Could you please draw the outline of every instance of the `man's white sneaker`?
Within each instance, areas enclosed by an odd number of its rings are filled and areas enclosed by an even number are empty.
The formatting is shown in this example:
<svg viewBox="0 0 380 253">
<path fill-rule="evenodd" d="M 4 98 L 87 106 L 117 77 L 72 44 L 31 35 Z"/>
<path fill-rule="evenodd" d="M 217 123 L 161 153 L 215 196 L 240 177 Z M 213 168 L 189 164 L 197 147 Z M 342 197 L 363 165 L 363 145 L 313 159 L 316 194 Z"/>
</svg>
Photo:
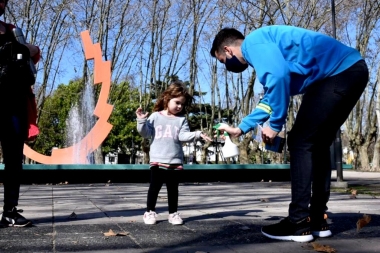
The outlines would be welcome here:
<svg viewBox="0 0 380 253">
<path fill-rule="evenodd" d="M 174 212 L 176 213 L 169 214 L 168 221 L 169 219 L 169 223 L 171 223 L 173 225 L 182 225 L 183 223 L 183 221 L 178 212 Z"/>
<path fill-rule="evenodd" d="M 150 212 L 145 212 L 143 218 L 145 224 L 151 225 L 156 224 L 156 219 L 157 215 L 156 212 L 152 211 L 148 211 Z"/>
</svg>

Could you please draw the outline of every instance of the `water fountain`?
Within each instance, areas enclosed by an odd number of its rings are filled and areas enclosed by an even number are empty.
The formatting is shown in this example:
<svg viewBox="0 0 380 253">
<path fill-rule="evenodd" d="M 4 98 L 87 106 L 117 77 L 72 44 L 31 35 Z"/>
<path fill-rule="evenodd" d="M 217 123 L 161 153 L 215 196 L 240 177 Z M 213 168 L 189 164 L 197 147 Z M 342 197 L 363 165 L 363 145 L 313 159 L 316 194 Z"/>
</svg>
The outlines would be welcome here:
<svg viewBox="0 0 380 253">
<path fill-rule="evenodd" d="M 89 138 L 88 143 L 82 143 L 80 142 L 92 128 L 94 126 L 95 120 L 93 113 L 95 106 L 93 95 L 93 86 L 91 82 L 86 82 L 82 95 L 80 98 L 79 102 L 74 104 L 70 110 L 68 116 L 66 123 L 66 141 L 65 143 L 67 147 L 74 146 L 72 155 L 74 163 L 79 163 L 83 160 L 79 156 L 80 150 L 84 149 L 87 150 L 87 147 L 82 147 L 85 145 L 92 144 L 93 142 L 92 138 Z M 87 154 L 87 160 L 86 164 L 94 164 L 94 153 Z M 80 145 L 74 145 L 78 143 Z"/>
</svg>

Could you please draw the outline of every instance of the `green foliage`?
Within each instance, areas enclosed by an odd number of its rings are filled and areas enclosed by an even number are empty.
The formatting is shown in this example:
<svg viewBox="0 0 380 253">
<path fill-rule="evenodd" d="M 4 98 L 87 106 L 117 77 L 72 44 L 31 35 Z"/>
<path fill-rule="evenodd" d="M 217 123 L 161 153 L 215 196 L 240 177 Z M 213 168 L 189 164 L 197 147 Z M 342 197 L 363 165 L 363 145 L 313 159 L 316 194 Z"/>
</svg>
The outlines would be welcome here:
<svg viewBox="0 0 380 253">
<path fill-rule="evenodd" d="M 66 120 L 71 107 L 75 103 L 79 101 L 81 92 L 84 86 L 82 81 L 71 81 L 68 85 L 61 84 L 57 88 L 50 96 L 46 98 L 38 124 L 40 130 L 40 134 L 37 139 L 33 147 L 38 152 L 46 155 L 50 155 L 52 148 L 55 147 L 62 148 L 65 144 L 65 140 Z"/>
<path fill-rule="evenodd" d="M 114 106 L 109 122 L 114 126 L 102 146 L 102 151 L 105 153 L 117 151 L 123 153 L 127 153 L 127 150 L 132 147 L 132 144 L 139 145 L 142 139 L 136 128 L 136 116 L 135 112 L 139 105 L 139 89 L 130 87 L 129 83 L 125 82 L 118 84 L 114 84 L 110 94 L 110 99 L 109 103 Z"/>
<path fill-rule="evenodd" d="M 57 88 L 45 101 L 38 124 L 41 132 L 32 148 L 41 154 L 50 155 L 53 147 L 61 148 L 65 147 L 66 126 L 66 122 L 70 110 L 74 104 L 79 102 L 84 86 L 83 81 L 71 81 L 68 85 L 60 84 Z M 110 133 L 102 145 L 102 151 L 106 153 L 119 150 L 122 153 L 126 153 L 128 149 L 132 147 L 132 143 L 139 145 L 142 139 L 138 133 L 136 127 L 136 118 L 135 111 L 139 106 L 139 89 L 130 87 L 128 83 L 123 82 L 119 84 L 114 84 L 110 94 L 109 102 L 114 108 L 109 120 L 113 127 Z M 100 91 L 94 87 L 96 97 Z"/>
<path fill-rule="evenodd" d="M 194 105 L 194 106 L 189 114 L 188 120 L 191 129 L 202 129 L 207 128 L 210 118 L 212 112 L 212 108 L 210 104 L 201 104 L 201 107 L 199 107 L 199 104 Z M 218 112 L 219 109 L 221 111 L 222 121 L 228 124 L 232 124 L 233 123 L 233 119 L 234 113 L 232 110 L 222 109 L 215 107 L 215 111 Z"/>
<path fill-rule="evenodd" d="M 190 112 L 188 116 L 188 122 L 191 130 L 193 131 L 197 129 L 207 128 L 207 122 L 206 117 L 210 118 L 211 112 L 211 106 L 208 104 L 203 104 L 201 108 L 200 109 L 199 104 L 195 104 Z M 201 125 L 202 123 L 202 127 Z"/>
</svg>

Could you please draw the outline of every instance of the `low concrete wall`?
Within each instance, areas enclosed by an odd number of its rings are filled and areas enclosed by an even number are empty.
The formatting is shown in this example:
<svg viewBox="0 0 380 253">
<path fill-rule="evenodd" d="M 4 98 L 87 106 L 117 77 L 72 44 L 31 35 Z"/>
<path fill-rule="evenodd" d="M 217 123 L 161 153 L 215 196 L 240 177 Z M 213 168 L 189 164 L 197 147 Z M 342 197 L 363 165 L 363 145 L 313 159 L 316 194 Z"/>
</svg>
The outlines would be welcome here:
<svg viewBox="0 0 380 253">
<path fill-rule="evenodd" d="M 149 164 L 58 164 L 54 165 L 40 164 L 24 164 L 24 170 L 149 170 Z M 290 164 L 185 164 L 184 166 L 185 170 L 242 170 L 240 169 L 249 170 L 263 170 L 261 169 L 269 170 L 273 170 L 290 169 Z M 353 169 L 353 165 L 343 165 L 343 169 Z M 0 170 L 4 170 L 4 165 L 0 163 Z"/>
<path fill-rule="evenodd" d="M 24 169 L 22 179 L 22 184 L 57 184 L 66 182 L 71 183 L 106 183 L 109 181 L 112 183 L 148 183 L 150 180 L 150 172 L 148 164 L 140 164 L 94 165 L 85 165 L 81 164 L 71 165 L 56 165 L 34 164 L 32 165 L 24 165 Z M 264 180 L 265 182 L 272 181 L 290 181 L 290 169 L 289 164 L 193 164 L 195 165 L 184 164 L 184 170 L 179 173 L 181 183 L 182 182 L 258 182 Z M 3 166 L 0 166 L 0 182 L 2 182 Z"/>
</svg>

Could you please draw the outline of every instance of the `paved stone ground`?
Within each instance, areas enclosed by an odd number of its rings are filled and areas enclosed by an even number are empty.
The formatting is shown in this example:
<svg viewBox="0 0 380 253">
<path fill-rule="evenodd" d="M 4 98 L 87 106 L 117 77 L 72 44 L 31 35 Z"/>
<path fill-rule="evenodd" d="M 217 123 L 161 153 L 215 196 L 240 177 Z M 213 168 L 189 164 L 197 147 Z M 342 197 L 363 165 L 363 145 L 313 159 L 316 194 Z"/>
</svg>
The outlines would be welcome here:
<svg viewBox="0 0 380 253">
<path fill-rule="evenodd" d="M 34 221 L 34 226 L 27 228 L 0 228 L 0 252 L 199 252 L 316 252 L 311 243 L 303 243 L 275 241 L 262 236 L 260 230 L 263 225 L 271 224 L 286 216 L 290 197 L 290 182 L 214 183 L 185 183 L 180 186 L 179 210 L 186 224 L 180 226 L 173 226 L 167 222 L 167 202 L 165 186 L 160 193 L 157 206 L 160 221 L 155 225 L 145 225 L 142 220 L 148 187 L 148 183 L 110 183 L 101 184 L 22 185 L 19 208 L 24 209 L 24 215 Z M 322 239 L 316 239 L 313 243 L 330 246 L 338 252 L 380 252 L 379 242 L 380 234 L 380 196 L 372 194 L 362 194 L 359 189 L 357 197 L 352 198 L 348 190 L 334 190 L 331 195 L 328 215 L 334 237 Z M 344 180 L 348 182 L 349 188 L 354 188 L 360 185 L 372 185 L 380 183 L 380 173 L 351 172 L 345 172 Z M 357 232 L 356 223 L 364 214 L 371 214 L 371 222 Z M 123 233 L 127 236 L 104 236 L 111 228 L 114 233 Z"/>
</svg>

